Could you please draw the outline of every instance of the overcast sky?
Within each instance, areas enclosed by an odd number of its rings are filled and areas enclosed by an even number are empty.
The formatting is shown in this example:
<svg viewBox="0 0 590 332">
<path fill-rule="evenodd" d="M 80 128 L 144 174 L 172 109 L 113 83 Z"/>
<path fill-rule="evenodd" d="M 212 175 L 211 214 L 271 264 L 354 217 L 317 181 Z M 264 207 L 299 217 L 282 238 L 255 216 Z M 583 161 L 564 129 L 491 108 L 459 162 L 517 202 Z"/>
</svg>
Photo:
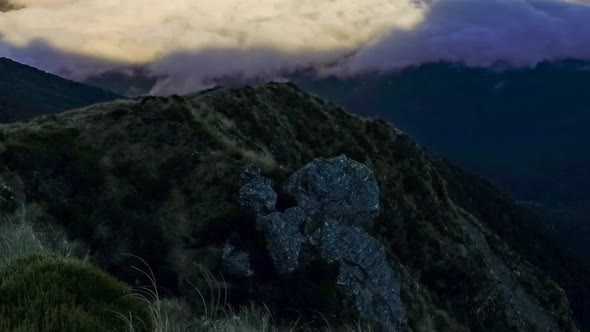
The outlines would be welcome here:
<svg viewBox="0 0 590 332">
<path fill-rule="evenodd" d="M 0 55 L 78 80 L 110 70 L 141 66 L 153 74 L 168 77 L 157 85 L 155 92 L 183 93 L 196 90 L 204 78 L 235 74 L 256 75 L 313 66 L 336 74 L 352 74 L 375 69 L 388 70 L 412 64 L 441 60 L 459 61 L 470 65 L 485 66 L 501 61 L 519 65 L 532 65 L 541 61 L 565 58 L 590 59 L 590 3 L 580 0 L 181 0 L 0 0 L 0 10 L 11 2 L 18 9 L 0 13 Z"/>
</svg>

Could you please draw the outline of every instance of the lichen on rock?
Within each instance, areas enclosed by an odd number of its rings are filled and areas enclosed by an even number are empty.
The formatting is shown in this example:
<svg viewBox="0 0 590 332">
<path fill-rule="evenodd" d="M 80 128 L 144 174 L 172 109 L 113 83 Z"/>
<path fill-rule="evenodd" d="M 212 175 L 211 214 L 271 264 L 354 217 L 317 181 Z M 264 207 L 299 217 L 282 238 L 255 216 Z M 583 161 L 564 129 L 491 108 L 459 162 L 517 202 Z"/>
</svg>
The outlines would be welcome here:
<svg viewBox="0 0 590 332">
<path fill-rule="evenodd" d="M 363 225 L 377 216 L 379 209 L 379 189 L 376 178 L 371 170 L 364 165 L 347 158 L 344 154 L 334 159 L 316 159 L 291 176 L 285 188 L 286 192 L 296 197 L 297 203 L 310 216 L 318 214 L 322 218 L 346 223 Z"/>
<path fill-rule="evenodd" d="M 277 200 L 277 194 L 272 188 L 270 180 L 265 178 L 260 175 L 260 169 L 255 166 L 251 165 L 241 174 L 241 182 L 242 186 L 239 193 L 239 202 L 242 207 L 249 209 L 257 213 L 268 212 L 274 210 Z"/>
</svg>

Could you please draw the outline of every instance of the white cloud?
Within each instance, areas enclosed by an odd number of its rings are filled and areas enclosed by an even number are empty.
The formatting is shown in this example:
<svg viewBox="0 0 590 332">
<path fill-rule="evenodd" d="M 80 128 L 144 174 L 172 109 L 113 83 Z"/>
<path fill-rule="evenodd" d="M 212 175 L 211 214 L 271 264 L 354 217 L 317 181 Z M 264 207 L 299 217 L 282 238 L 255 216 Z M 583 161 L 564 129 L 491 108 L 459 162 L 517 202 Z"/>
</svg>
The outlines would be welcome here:
<svg viewBox="0 0 590 332">
<path fill-rule="evenodd" d="M 577 0 L 242 0 L 12 0 L 26 8 L 0 14 L 0 54 L 77 79 L 112 69 L 138 65 L 146 66 L 151 73 L 169 77 L 159 83 L 157 92 L 185 92 L 194 90 L 203 78 L 238 73 L 253 75 L 259 73 L 329 63 L 352 53 L 357 54 L 347 62 L 346 71 L 352 73 L 368 69 L 381 69 L 434 60 L 455 60 L 484 65 L 500 60 L 513 61 L 519 64 L 528 64 L 547 59 L 566 57 L 590 58 L 590 6 Z"/>
</svg>

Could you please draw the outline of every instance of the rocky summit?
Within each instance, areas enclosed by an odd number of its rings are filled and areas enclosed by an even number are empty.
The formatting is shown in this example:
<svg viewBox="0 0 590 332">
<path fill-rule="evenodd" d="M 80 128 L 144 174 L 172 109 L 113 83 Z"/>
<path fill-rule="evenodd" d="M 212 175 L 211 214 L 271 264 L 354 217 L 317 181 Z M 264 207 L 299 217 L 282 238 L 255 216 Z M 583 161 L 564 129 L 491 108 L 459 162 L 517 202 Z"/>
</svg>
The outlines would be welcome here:
<svg viewBox="0 0 590 332">
<path fill-rule="evenodd" d="M 344 321 L 365 321 L 384 331 L 577 331 L 575 319 L 587 314 L 588 282 L 576 268 L 562 263 L 560 253 L 536 229 L 536 220 L 483 179 L 464 172 L 413 142 L 408 136 L 384 121 L 352 116 L 338 106 L 291 85 L 274 83 L 258 87 L 220 88 L 185 96 L 149 97 L 98 104 L 69 112 L 38 117 L 28 122 L 0 125 L 0 208 L 10 210 L 18 206 L 35 206 L 35 222 L 62 227 L 70 238 L 88 245 L 94 264 L 131 285 L 150 284 L 136 269 L 131 253 L 144 259 L 154 272 L 162 296 L 183 298 L 196 306 L 211 297 L 194 289 L 206 285 L 213 291 L 227 290 L 227 303 L 236 307 L 253 303 L 266 306 L 278 321 L 300 320 L 317 327 Z M 203 278 L 204 268 L 212 275 Z"/>
</svg>

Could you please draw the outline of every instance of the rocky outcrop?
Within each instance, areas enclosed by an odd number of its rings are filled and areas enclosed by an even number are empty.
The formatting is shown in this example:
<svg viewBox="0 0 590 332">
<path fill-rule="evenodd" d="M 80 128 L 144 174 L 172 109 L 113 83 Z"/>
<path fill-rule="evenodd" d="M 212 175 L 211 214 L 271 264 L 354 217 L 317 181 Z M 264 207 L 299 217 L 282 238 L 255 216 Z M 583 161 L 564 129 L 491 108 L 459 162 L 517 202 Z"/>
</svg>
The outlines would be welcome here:
<svg viewBox="0 0 590 332">
<path fill-rule="evenodd" d="M 248 167 L 242 176 L 242 186 L 238 199 L 243 207 L 257 213 L 256 229 L 263 234 L 266 251 L 278 275 L 287 279 L 297 271 L 313 264 L 336 265 L 338 272 L 334 281 L 343 310 L 349 311 L 359 319 L 373 322 L 382 331 L 402 331 L 405 327 L 405 310 L 400 298 L 400 278 L 397 271 L 388 262 L 383 246 L 369 235 L 362 227 L 379 214 L 379 189 L 375 177 L 369 168 L 342 155 L 333 159 L 317 159 L 292 175 L 285 187 L 285 192 L 295 197 L 297 205 L 280 212 L 262 213 L 274 209 L 277 196 L 270 186 L 270 181 L 262 177 L 256 168 Z M 251 272 L 246 253 L 235 253 L 233 246 L 229 242 L 224 249 L 223 262 L 226 273 L 242 276 L 253 276 L 257 271 Z"/>
<path fill-rule="evenodd" d="M 277 200 L 277 195 L 272 189 L 270 180 L 260 176 L 260 170 L 253 166 L 249 166 L 241 175 L 241 187 L 238 198 L 240 205 L 258 213 L 268 212 L 274 210 Z"/>
<path fill-rule="evenodd" d="M 223 265 L 223 269 L 233 275 L 243 277 L 251 277 L 254 273 L 250 267 L 249 258 L 249 254 L 243 251 L 238 250 L 229 243 L 224 247 L 222 255 Z"/>
<path fill-rule="evenodd" d="M 379 209 L 379 189 L 376 178 L 371 170 L 362 164 L 354 162 L 344 156 L 332 159 L 318 159 L 306 166 L 291 177 L 286 186 L 286 192 L 296 197 L 297 202 L 307 215 L 316 216 L 321 219 L 347 224 L 361 226 L 377 216 Z"/>
<path fill-rule="evenodd" d="M 305 236 L 300 232 L 300 228 L 308 218 L 300 207 L 296 207 L 287 210 L 282 213 L 275 212 L 266 216 L 259 217 L 257 221 L 257 229 L 261 230 L 265 237 L 267 249 L 271 257 L 277 272 L 282 275 L 286 275 L 291 273 L 298 269 L 301 250 L 303 245 L 307 240 Z"/>
<path fill-rule="evenodd" d="M 401 331 L 405 323 L 405 311 L 400 298 L 400 279 L 398 273 L 388 264 L 383 246 L 359 227 L 327 222 L 310 237 L 310 243 L 319 249 L 321 258 L 329 263 L 336 262 L 339 268 L 337 283 L 339 289 L 350 306 L 363 318 L 379 322 L 382 329 L 386 331 Z"/>
</svg>

